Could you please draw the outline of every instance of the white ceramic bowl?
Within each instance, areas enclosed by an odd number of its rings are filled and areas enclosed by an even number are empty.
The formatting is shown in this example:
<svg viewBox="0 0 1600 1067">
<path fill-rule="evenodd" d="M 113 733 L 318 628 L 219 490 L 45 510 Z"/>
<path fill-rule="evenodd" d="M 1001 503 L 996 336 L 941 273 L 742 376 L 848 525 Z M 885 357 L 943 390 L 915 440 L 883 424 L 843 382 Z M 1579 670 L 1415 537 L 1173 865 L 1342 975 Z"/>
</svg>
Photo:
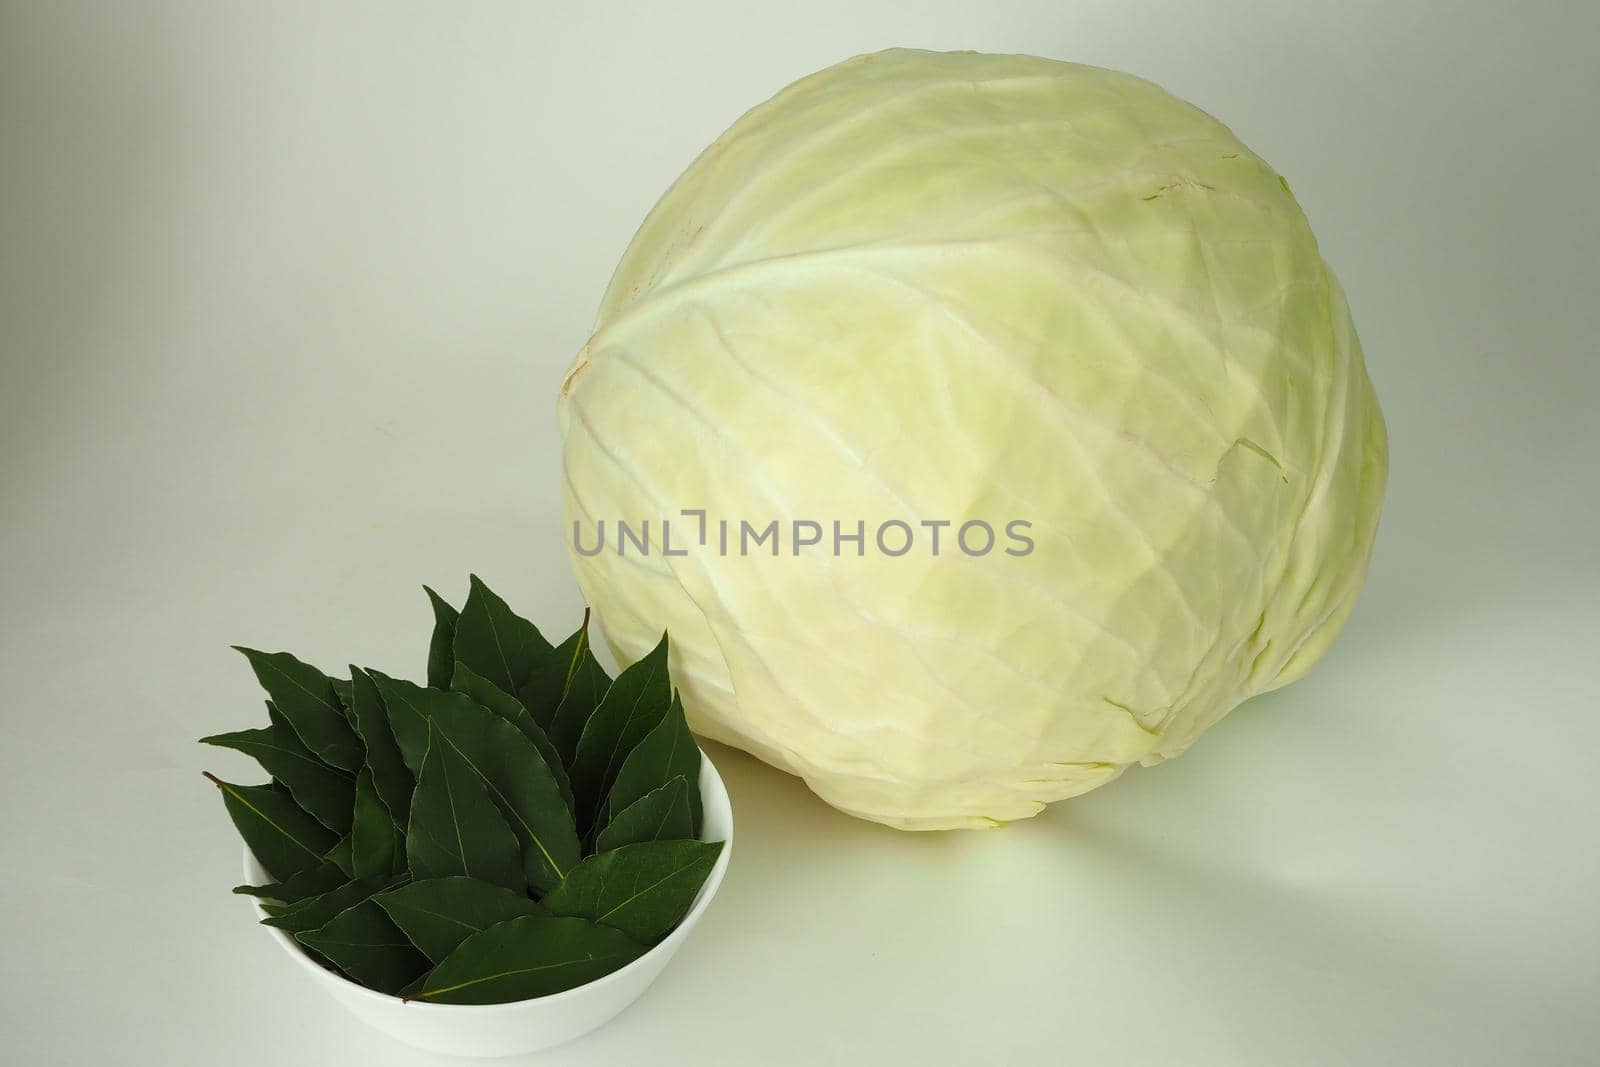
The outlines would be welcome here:
<svg viewBox="0 0 1600 1067">
<path fill-rule="evenodd" d="M 725 842 L 713 868 L 681 923 L 665 938 L 627 966 L 594 981 L 566 991 L 525 1001 L 491 1005 L 456 1005 L 409 1002 L 365 988 L 315 963 L 291 936 L 274 927 L 263 927 L 313 980 L 363 1022 L 404 1043 L 430 1051 L 458 1056 L 497 1057 L 529 1053 L 559 1045 L 600 1027 L 637 999 L 662 971 L 700 919 L 720 885 L 729 862 L 733 840 L 732 808 L 724 785 L 711 761 L 702 754 L 699 786 L 703 800 L 702 840 Z M 263 884 L 272 880 L 246 848 L 243 871 L 249 884 Z M 258 917 L 267 917 L 257 901 L 250 898 Z"/>
</svg>

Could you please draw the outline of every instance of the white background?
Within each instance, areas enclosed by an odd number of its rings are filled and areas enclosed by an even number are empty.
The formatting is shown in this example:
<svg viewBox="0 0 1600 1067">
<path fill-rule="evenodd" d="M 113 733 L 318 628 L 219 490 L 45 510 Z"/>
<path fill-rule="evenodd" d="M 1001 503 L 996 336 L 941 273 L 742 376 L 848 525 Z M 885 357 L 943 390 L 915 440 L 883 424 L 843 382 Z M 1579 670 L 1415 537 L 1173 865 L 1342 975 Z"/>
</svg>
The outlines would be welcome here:
<svg viewBox="0 0 1600 1067">
<path fill-rule="evenodd" d="M 0 1060 L 17 1064 L 417 1064 L 438 1062 L 361 1028 L 301 976 L 228 891 L 240 872 L 236 837 L 200 767 L 244 776 L 245 762 L 192 741 L 261 718 L 252 678 L 228 643 L 290 648 L 319 663 L 420 673 L 429 621 L 421 581 L 459 600 L 474 569 L 552 632 L 569 630 L 580 609 L 559 533 L 554 391 L 631 232 L 669 181 L 739 113 L 811 69 L 890 44 L 1037 53 L 1141 73 L 1216 114 L 1289 178 L 1348 291 L 1393 437 L 1388 505 L 1368 589 L 1343 638 L 1308 680 L 1241 708 L 1187 755 L 999 832 L 909 836 L 841 816 L 748 756 L 711 746 L 734 796 L 739 844 L 722 895 L 659 985 L 608 1028 L 539 1061 L 553 1064 L 1581 1063 L 1600 1048 L 1600 789 L 1600 642 L 1597 114 L 1593 5 L 1189 2 L 876 3 L 813 0 L 803 5 L 5 4 L 0 29 L 0 627 Z"/>
</svg>

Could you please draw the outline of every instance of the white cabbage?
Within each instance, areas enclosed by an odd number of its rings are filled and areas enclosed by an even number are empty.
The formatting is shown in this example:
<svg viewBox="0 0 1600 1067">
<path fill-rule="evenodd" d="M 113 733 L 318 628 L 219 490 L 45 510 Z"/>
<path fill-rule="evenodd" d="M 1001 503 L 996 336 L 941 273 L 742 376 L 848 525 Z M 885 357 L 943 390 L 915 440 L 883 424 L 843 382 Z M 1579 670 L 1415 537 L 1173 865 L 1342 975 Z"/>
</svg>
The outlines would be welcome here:
<svg viewBox="0 0 1600 1067">
<path fill-rule="evenodd" d="M 1385 429 L 1344 299 L 1286 182 L 1213 117 L 1129 74 L 1027 57 L 896 50 L 855 58 L 801 80 L 742 117 L 667 192 L 631 242 L 560 393 L 566 533 L 590 544 L 604 519 L 608 548 L 572 557 L 578 582 L 621 661 L 641 657 L 670 629 L 673 673 L 695 728 L 797 775 L 834 807 L 896 827 L 933 829 L 1010 821 L 1181 752 L 1240 701 L 1300 677 L 1327 648 L 1349 613 L 1368 566 L 1387 470 Z M 1002 538 L 991 554 L 928 551 L 925 520 L 988 520 Z M 781 554 L 719 555 L 715 522 L 781 520 Z M 793 554 L 789 522 L 867 522 L 866 554 L 833 555 L 831 538 Z M 873 543 L 878 524 L 898 518 L 918 534 L 912 552 L 890 558 Z M 651 521 L 651 554 L 616 552 L 615 520 Z M 1007 556 L 1004 522 L 1028 520 L 1033 552 Z M 684 508 L 704 508 L 713 529 L 704 548 Z M 660 519 L 671 522 L 675 557 L 661 555 Z"/>
</svg>

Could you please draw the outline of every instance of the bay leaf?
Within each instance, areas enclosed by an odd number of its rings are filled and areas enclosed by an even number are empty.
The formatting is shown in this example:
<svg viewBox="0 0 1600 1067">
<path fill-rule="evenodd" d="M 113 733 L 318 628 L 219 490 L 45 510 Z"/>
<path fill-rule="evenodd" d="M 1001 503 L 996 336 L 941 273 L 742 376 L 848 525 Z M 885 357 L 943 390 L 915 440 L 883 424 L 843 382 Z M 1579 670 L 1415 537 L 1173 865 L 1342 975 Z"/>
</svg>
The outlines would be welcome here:
<svg viewBox="0 0 1600 1067">
<path fill-rule="evenodd" d="M 354 877 L 353 852 L 353 839 L 351 834 L 345 834 L 325 853 L 325 858 L 334 864 L 348 876 Z"/>
<path fill-rule="evenodd" d="M 259 886 L 242 885 L 234 888 L 233 893 L 252 896 L 265 901 L 275 901 L 282 905 L 290 905 L 338 887 L 347 880 L 347 875 L 330 861 L 324 861 L 321 865 L 307 869 L 281 882 L 274 882 Z"/>
<path fill-rule="evenodd" d="M 419 746 L 425 749 L 431 728 L 435 744 L 445 744 L 479 779 L 521 845 L 526 881 L 540 893 L 556 883 L 580 859 L 582 850 L 573 819 L 553 772 L 537 748 L 518 728 L 462 693 L 434 690 L 372 672 L 383 697 L 399 748 L 409 764 L 418 757 Z"/>
<path fill-rule="evenodd" d="M 274 705 L 309 749 L 321 760 L 331 766 L 354 773 L 361 764 L 363 753 L 361 742 L 351 727 L 330 677 L 287 653 L 267 653 L 234 645 L 249 661 L 258 680 L 269 695 Z"/>
<path fill-rule="evenodd" d="M 434 962 L 442 961 L 469 936 L 503 921 L 522 915 L 546 915 L 545 910 L 527 896 L 479 879 L 452 876 L 418 881 L 378 895 L 374 899 L 417 947 Z"/>
<path fill-rule="evenodd" d="M 584 726 L 569 773 L 577 809 L 577 827 L 585 834 L 593 824 L 627 755 L 654 727 L 669 710 L 672 694 L 668 678 L 668 640 L 665 633 L 654 650 L 619 674 Z"/>
<path fill-rule="evenodd" d="M 588 646 L 586 611 L 585 625 L 536 662 L 527 679 L 515 694 L 529 710 L 534 719 L 542 729 L 548 729 L 562 698 L 578 657 Z"/>
<path fill-rule="evenodd" d="M 689 838 L 694 837 L 694 822 L 688 799 L 689 789 L 686 778 L 678 776 L 624 808 L 613 817 L 596 837 L 595 850 L 602 853 L 630 844 L 658 840 Z"/>
<path fill-rule="evenodd" d="M 666 840 L 632 844 L 591 856 L 581 863 L 540 902 L 551 914 L 576 916 L 617 928 L 641 944 L 654 944 L 681 920 L 719 856 L 724 843 L 687 840 Z"/>
<path fill-rule="evenodd" d="M 570 768 L 585 725 L 611 684 L 611 679 L 589 649 L 585 647 L 579 652 L 560 704 L 547 731 L 563 762 Z"/>
<path fill-rule="evenodd" d="M 456 623 L 460 613 L 431 588 L 425 585 L 424 589 L 430 601 L 434 617 L 434 624 L 428 652 L 426 677 L 429 688 L 448 689 L 455 662 L 454 648 Z"/>
<path fill-rule="evenodd" d="M 329 829 L 341 834 L 349 830 L 354 791 L 354 780 L 350 773 L 328 766 L 312 753 L 272 704 L 267 702 L 270 727 L 212 735 L 201 739 L 201 743 L 233 749 L 253 758 L 273 777 L 285 786 L 298 804 Z"/>
<path fill-rule="evenodd" d="M 353 682 L 348 679 L 342 679 L 330 676 L 330 681 L 338 698 L 346 720 L 353 729 L 356 725 L 353 706 Z"/>
<path fill-rule="evenodd" d="M 347 881 L 331 890 L 305 899 L 278 911 L 266 919 L 262 920 L 262 924 L 282 929 L 292 934 L 319 928 L 342 912 L 405 880 L 404 875 L 375 879 L 355 879 Z"/>
<path fill-rule="evenodd" d="M 404 841 L 389 810 L 377 793 L 370 769 L 364 766 L 357 777 L 353 806 L 353 826 L 351 832 L 351 874 L 358 879 L 387 876 L 404 866 Z"/>
<path fill-rule="evenodd" d="M 243 786 L 228 782 L 206 772 L 206 777 L 219 788 L 230 817 L 246 844 L 269 875 L 280 882 L 322 864 L 325 850 L 335 841 L 335 835 L 297 804 L 288 792 L 269 785 Z"/>
<path fill-rule="evenodd" d="M 518 840 L 490 796 L 480 775 L 429 723 L 427 746 L 417 780 L 407 833 L 407 857 L 411 873 L 418 880 L 456 875 L 479 878 L 521 893 L 526 883 Z M 524 745 L 529 744 L 508 724 L 504 724 Z"/>
<path fill-rule="evenodd" d="M 507 692 L 515 694 L 521 690 L 537 666 L 554 650 L 531 622 L 518 616 L 476 576 L 471 575 L 468 597 L 456 621 L 453 654 L 454 662 L 463 663 Z"/>
<path fill-rule="evenodd" d="M 569 779 L 564 765 L 552 742 L 521 700 L 507 693 L 463 664 L 457 663 L 449 686 L 453 690 L 465 694 L 475 702 L 510 722 L 532 742 L 539 751 L 556 782 L 558 788 L 569 811 L 573 809 L 573 798 Z"/>
<path fill-rule="evenodd" d="M 344 910 L 318 929 L 296 933 L 297 940 L 329 960 L 355 981 L 383 993 L 396 994 L 427 971 L 429 962 L 390 919 L 385 911 L 370 899 Z"/>
<path fill-rule="evenodd" d="M 693 785 L 687 797 L 692 819 L 691 836 L 698 834 L 701 820 L 701 799 L 698 787 L 701 753 L 687 724 L 680 696 L 676 691 L 666 714 L 626 757 L 607 799 L 607 815 L 619 812 L 677 775 Z"/>
<path fill-rule="evenodd" d="M 439 1003 L 488 1004 L 516 1001 L 552 994 L 592 981 L 624 966 L 643 952 L 643 948 L 616 930 L 580 919 L 525 915 L 496 924 L 466 940 L 431 971 L 413 999 Z"/>
<path fill-rule="evenodd" d="M 443 690 L 420 686 L 410 680 L 393 678 L 369 667 L 365 672 L 372 680 L 379 693 L 391 733 L 404 765 L 414 778 L 419 772 L 428 741 L 428 722 L 444 695 L 459 701 L 470 700 L 463 695 L 448 694 Z"/>
<path fill-rule="evenodd" d="M 365 748 L 365 761 L 371 772 L 378 795 L 390 812 L 398 826 L 404 827 L 409 819 L 409 807 L 415 781 L 393 736 L 387 712 L 376 684 L 368 674 L 352 666 L 353 698 L 352 710 L 356 720 L 356 728 Z"/>
</svg>

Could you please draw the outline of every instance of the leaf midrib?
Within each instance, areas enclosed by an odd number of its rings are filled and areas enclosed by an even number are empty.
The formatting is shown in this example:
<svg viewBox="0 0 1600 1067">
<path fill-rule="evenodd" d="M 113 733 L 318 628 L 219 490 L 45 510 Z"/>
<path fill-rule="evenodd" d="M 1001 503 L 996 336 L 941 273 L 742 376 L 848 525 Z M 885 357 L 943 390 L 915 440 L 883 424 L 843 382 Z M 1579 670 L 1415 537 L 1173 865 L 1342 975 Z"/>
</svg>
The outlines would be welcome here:
<svg viewBox="0 0 1600 1067">
<path fill-rule="evenodd" d="M 201 739 L 201 743 L 236 749 L 249 754 L 248 749 L 253 748 L 282 754 L 308 764 L 314 769 L 326 772 L 342 778 L 353 780 L 354 776 L 342 769 L 329 766 L 314 756 L 270 742 L 242 739 L 236 735 L 222 734 Z"/>
<path fill-rule="evenodd" d="M 468 921 L 418 906 L 408 906 L 401 904 L 395 905 L 401 910 L 455 924 L 479 933 L 488 927 L 475 925 Z"/>
<path fill-rule="evenodd" d="M 424 712 L 403 692 L 400 697 L 411 712 L 428 725 L 433 735 L 443 738 L 482 782 L 487 790 L 500 799 L 502 810 L 510 812 L 518 824 L 522 825 L 535 845 L 558 876 L 564 878 L 566 871 L 554 858 L 544 844 L 540 836 L 527 822 L 501 790 L 494 784 L 433 717 Z"/>
<path fill-rule="evenodd" d="M 510 811 L 517 822 L 522 825 L 535 845 L 559 877 L 565 877 L 565 871 L 555 860 L 543 843 L 541 837 L 527 822 L 507 797 L 443 729 L 438 729 L 438 735 L 461 757 L 463 761 L 480 779 L 487 790 L 500 799 L 503 805 L 503 810 Z"/>
<path fill-rule="evenodd" d="M 580 660 L 588 645 L 587 629 L 585 628 L 580 634 L 577 644 L 571 657 L 563 684 L 563 695 L 567 691 L 577 670 Z"/>
<path fill-rule="evenodd" d="M 440 766 L 444 781 L 446 798 L 457 843 L 457 850 L 463 871 L 468 875 L 472 875 L 468 861 L 467 851 L 456 808 L 453 786 L 448 764 L 441 753 Z"/>
<path fill-rule="evenodd" d="M 517 686 L 499 634 L 499 629 L 490 605 L 486 601 L 484 611 L 484 615 L 503 667 L 506 679 L 514 691 Z"/>
<path fill-rule="evenodd" d="M 504 971 L 433 990 L 422 991 L 421 997 L 426 998 L 496 980 L 587 963 L 607 962 L 613 959 L 623 958 L 621 953 L 613 953 L 600 956 L 589 955 L 582 958 Z"/>
<path fill-rule="evenodd" d="M 699 862 L 700 857 L 696 856 L 688 863 L 676 868 L 650 885 L 636 891 L 613 907 L 597 917 L 595 921 L 602 922 L 608 917 L 655 889 L 669 880 L 685 872 Z"/>
<path fill-rule="evenodd" d="M 298 847 L 312 856 L 320 860 L 325 858 L 322 854 L 312 849 L 275 821 L 236 789 L 225 784 L 221 787 L 246 807 L 260 819 Z"/>
<path fill-rule="evenodd" d="M 287 673 L 271 661 L 263 658 L 263 664 L 266 669 L 282 678 L 295 688 L 303 692 L 329 711 L 342 716 L 343 712 L 340 708 L 328 702 L 325 697 L 308 688 L 297 679 Z"/>
<path fill-rule="evenodd" d="M 601 780 L 603 786 L 612 776 L 612 769 L 628 728 L 634 720 L 656 673 L 656 666 L 652 663 L 650 670 L 641 684 L 636 694 L 633 705 L 615 737 Z"/>
</svg>

